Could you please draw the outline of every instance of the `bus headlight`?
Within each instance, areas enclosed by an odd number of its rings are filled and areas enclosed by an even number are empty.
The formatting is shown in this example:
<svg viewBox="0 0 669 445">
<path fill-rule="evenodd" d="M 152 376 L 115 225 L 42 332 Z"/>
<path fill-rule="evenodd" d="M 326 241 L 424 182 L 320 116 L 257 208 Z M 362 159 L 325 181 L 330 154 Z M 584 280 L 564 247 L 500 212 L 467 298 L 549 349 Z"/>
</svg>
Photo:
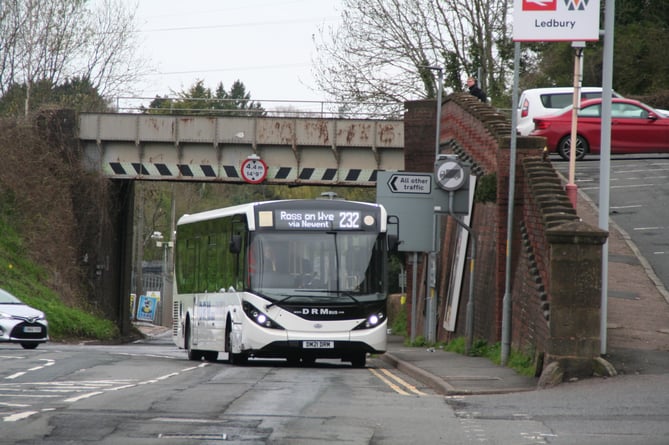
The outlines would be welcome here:
<svg viewBox="0 0 669 445">
<path fill-rule="evenodd" d="M 264 313 L 245 300 L 242 304 L 243 310 L 247 317 L 248 317 L 261 327 L 272 329 L 285 329 L 274 321 Z"/>
<path fill-rule="evenodd" d="M 381 312 L 374 313 L 368 316 L 367 319 L 354 328 L 354 330 L 367 329 L 373 328 L 381 324 L 385 319 L 385 313 L 380 311 Z"/>
</svg>

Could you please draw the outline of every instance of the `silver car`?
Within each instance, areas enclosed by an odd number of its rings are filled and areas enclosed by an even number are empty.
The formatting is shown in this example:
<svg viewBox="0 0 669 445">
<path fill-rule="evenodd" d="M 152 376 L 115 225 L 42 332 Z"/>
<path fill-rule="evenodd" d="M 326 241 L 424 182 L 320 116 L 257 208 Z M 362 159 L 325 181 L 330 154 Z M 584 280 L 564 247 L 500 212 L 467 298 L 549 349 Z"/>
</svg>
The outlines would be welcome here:
<svg viewBox="0 0 669 445">
<path fill-rule="evenodd" d="M 28 349 L 34 349 L 41 343 L 48 341 L 48 324 L 44 313 L 25 304 L 7 291 L 0 289 L 0 342 L 5 342 L 20 343 L 23 348 Z"/>
</svg>

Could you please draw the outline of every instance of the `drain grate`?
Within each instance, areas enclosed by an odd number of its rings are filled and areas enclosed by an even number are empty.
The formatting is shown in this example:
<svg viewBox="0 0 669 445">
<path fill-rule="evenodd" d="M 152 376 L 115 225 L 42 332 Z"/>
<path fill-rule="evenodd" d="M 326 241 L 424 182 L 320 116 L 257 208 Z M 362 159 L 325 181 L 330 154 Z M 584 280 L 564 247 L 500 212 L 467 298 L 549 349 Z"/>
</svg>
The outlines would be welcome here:
<svg viewBox="0 0 669 445">
<path fill-rule="evenodd" d="M 158 439 L 182 439 L 205 440 L 217 440 L 224 441 L 228 439 L 227 434 L 181 434 L 176 433 L 172 434 L 158 434 Z"/>
</svg>

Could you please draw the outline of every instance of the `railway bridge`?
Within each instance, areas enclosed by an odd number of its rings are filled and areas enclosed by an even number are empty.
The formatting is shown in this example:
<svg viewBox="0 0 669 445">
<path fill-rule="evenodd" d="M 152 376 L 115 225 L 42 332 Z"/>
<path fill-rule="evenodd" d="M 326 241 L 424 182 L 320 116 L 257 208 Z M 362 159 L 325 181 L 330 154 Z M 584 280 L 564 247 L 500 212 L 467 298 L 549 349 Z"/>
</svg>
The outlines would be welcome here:
<svg viewBox="0 0 669 445">
<path fill-rule="evenodd" d="M 83 113 L 78 116 L 78 137 L 84 149 L 85 161 L 91 170 L 96 170 L 113 179 L 134 180 L 244 182 L 245 178 L 242 165 L 246 159 L 259 159 L 266 170 L 264 181 L 273 184 L 346 185 L 374 186 L 378 170 L 402 170 L 404 166 L 404 129 L 402 120 L 263 117 L 232 117 L 135 114 Z"/>
</svg>

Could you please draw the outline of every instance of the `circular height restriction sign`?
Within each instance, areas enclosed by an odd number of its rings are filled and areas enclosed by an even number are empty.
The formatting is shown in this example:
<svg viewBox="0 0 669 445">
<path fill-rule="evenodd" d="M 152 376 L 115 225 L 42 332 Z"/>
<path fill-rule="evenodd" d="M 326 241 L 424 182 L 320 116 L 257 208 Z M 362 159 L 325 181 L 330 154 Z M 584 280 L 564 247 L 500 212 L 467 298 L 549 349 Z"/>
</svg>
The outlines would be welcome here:
<svg viewBox="0 0 669 445">
<path fill-rule="evenodd" d="M 266 178 L 268 172 L 268 168 L 265 162 L 261 159 L 257 157 L 250 157 L 243 161 L 241 168 L 241 173 L 242 177 L 245 181 L 249 183 L 256 184 L 263 182 Z"/>
</svg>

